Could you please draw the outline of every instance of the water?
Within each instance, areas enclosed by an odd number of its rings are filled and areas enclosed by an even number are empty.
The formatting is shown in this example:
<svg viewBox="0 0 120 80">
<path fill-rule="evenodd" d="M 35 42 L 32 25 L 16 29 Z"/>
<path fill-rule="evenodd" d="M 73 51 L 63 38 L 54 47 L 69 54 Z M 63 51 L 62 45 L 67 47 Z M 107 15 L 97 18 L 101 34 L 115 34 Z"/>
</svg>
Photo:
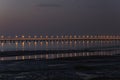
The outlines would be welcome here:
<svg viewBox="0 0 120 80">
<path fill-rule="evenodd" d="M 120 53 L 120 41 L 62 41 L 48 42 L 42 41 L 44 42 L 37 41 L 39 42 L 34 41 L 32 42 L 1 42 L 0 44 L 0 48 L 1 52 L 11 51 L 15 51 L 17 53 L 16 51 L 31 51 L 46 50 L 46 51 L 53 50 L 77 50 L 81 50 L 80 52 L 62 53 L 57 54 L 59 53 L 54 54 L 54 53 L 49 54 L 47 53 L 43 54 L 39 54 L 33 53 L 35 55 L 25 55 L 6 57 L 0 57 L 1 64 L 0 65 L 0 69 L 1 73 L 0 74 L 1 79 L 8 80 L 32 80 L 30 79 L 37 80 L 43 78 L 43 80 L 47 80 L 45 79 L 48 78 L 56 77 L 57 79 L 63 77 L 63 80 L 66 76 L 66 78 L 71 79 L 71 75 L 74 79 L 74 80 L 78 80 L 78 78 L 85 78 L 85 79 L 82 80 L 86 80 L 86 76 L 88 78 L 90 78 L 99 76 L 103 76 L 105 75 L 109 77 L 116 75 L 118 75 L 119 77 L 120 67 L 119 61 L 120 61 L 119 55 L 118 57 L 114 57 L 114 56 L 110 58 L 108 57 L 102 57 L 90 58 L 92 57 L 78 58 L 81 60 L 73 60 L 72 62 L 72 59 L 67 61 L 61 60 L 63 59 L 57 60 L 39 60 L 42 59 L 48 59 L 61 58 L 68 57 L 87 56 L 91 56 L 98 55 L 96 56 L 111 55 L 116 55 Z M 4 60 L 18 60 L 14 62 L 4 62 Z M 82 70 L 75 70 L 77 66 L 84 69 Z M 33 59 L 31 60 L 24 60 L 26 59 Z M 19 61 L 20 60 L 22 60 L 23 61 Z M 92 70 L 87 70 L 90 69 Z M 7 73 L 6 71 L 7 69 Z"/>
<path fill-rule="evenodd" d="M 39 42 L 41 41 L 23 42 L 1 42 L 0 44 L 0 48 L 1 52 L 18 51 L 41 51 L 43 50 L 48 51 L 48 52 L 47 52 L 43 54 L 41 53 L 43 52 L 38 52 L 41 54 L 38 54 L 35 52 L 29 55 L 26 55 L 27 53 L 21 55 L 16 53 L 14 54 L 17 54 L 11 57 L 5 56 L 7 57 L 0 57 L 0 60 L 19 60 L 23 59 L 21 60 L 28 59 L 50 59 L 59 58 L 70 57 L 87 56 L 94 56 L 98 55 L 96 56 L 111 55 L 118 55 L 120 52 L 120 41 L 86 41 L 82 40 L 84 41 L 53 41 L 55 42 L 51 41 L 45 41 Z M 56 50 L 56 51 L 56 52 L 49 54 L 49 51 L 50 50 Z M 74 52 L 68 52 L 64 53 L 65 50 L 69 51 L 70 50 L 74 50 Z M 62 50 L 64 52 L 58 53 L 60 52 L 57 52 L 57 51 Z M 14 53 L 10 53 L 11 55 Z"/>
<path fill-rule="evenodd" d="M 43 42 L 37 41 L 39 42 L 35 41 L 31 41 L 33 42 L 0 42 L 0 50 L 1 52 L 8 51 L 29 51 L 44 50 L 71 50 L 69 49 L 74 50 L 78 50 L 83 49 L 94 48 L 98 49 L 97 48 L 99 49 L 104 48 L 109 48 L 114 49 L 119 48 L 120 44 L 120 41 L 53 41 L 55 42 L 51 41 L 41 41 Z"/>
</svg>

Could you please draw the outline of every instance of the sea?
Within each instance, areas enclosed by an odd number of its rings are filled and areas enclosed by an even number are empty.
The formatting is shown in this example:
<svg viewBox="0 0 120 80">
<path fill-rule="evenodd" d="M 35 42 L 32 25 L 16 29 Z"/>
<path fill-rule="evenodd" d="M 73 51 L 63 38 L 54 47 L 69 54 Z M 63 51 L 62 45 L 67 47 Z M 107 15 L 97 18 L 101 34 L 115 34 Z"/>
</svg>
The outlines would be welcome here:
<svg viewBox="0 0 120 80">
<path fill-rule="evenodd" d="M 114 40 L 110 41 L 106 40 L 102 41 L 102 40 L 97 41 L 93 40 L 90 41 L 86 40 L 82 40 L 80 41 L 22 41 L 0 42 L 0 79 L 3 80 L 118 80 L 120 79 L 119 74 L 120 76 L 120 56 L 119 58 L 120 50 L 120 41 L 118 40 Z M 6 57 L 5 54 L 10 55 L 13 53 L 12 52 L 17 54 L 20 53 L 22 54 L 21 58 L 15 56 L 15 58 L 11 56 Z M 51 56 L 49 55 L 54 54 L 48 51 L 63 51 L 58 53 L 59 52 L 54 53 L 56 57 L 51 58 Z M 32 52 L 32 54 L 33 55 L 27 55 L 33 58 L 27 58 L 27 56 L 25 56 L 28 52 Z M 37 56 L 41 55 L 45 55 L 43 54 L 48 55 L 43 57 L 45 58 L 37 57 Z M 34 56 L 33 54 L 36 54 L 36 51 L 38 55 L 36 56 L 37 55 Z M 58 55 L 57 57 L 57 54 L 61 54 L 64 56 Z M 47 53 L 44 53 L 44 51 L 47 51 Z M 12 57 L 10 58 L 8 60 L 8 57 Z M 68 55 L 63 55 L 66 54 Z M 5 55 L 5 59 L 4 57 Z"/>
</svg>

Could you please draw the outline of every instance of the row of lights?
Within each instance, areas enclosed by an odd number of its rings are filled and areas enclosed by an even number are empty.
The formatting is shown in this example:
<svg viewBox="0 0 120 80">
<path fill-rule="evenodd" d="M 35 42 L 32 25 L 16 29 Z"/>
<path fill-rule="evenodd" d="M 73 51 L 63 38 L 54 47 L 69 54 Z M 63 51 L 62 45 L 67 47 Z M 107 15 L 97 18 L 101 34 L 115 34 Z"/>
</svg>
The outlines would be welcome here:
<svg viewBox="0 0 120 80">
<path fill-rule="evenodd" d="M 90 35 L 92 36 L 87 35 L 79 36 L 73 35 L 75 36 L 69 35 L 71 36 L 60 36 L 62 37 L 58 36 L 54 37 L 55 36 L 50 36 L 51 39 L 52 38 L 120 38 L 120 36 L 98 36 L 100 35 L 96 36 L 94 36 Z M 23 34 L 20 38 L 32 38 L 32 36 L 25 37 Z M 40 37 L 39 37 L 35 35 L 33 38 L 38 38 L 36 37 L 40 38 L 43 38 L 42 34 Z M 2 35 L 0 38 L 4 38 L 6 37 Z M 20 37 L 16 35 L 15 38 L 19 38 Z M 49 36 L 46 35 L 45 38 L 49 38 Z M 12 38 L 10 36 L 7 38 Z"/>
</svg>

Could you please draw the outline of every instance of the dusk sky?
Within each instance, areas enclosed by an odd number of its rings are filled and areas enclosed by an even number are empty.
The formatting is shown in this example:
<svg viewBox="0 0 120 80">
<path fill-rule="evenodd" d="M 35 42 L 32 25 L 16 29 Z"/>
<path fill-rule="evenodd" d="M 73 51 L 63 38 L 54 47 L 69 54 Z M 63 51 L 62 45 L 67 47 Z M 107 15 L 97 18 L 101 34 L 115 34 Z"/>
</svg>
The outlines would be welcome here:
<svg viewBox="0 0 120 80">
<path fill-rule="evenodd" d="M 119 34 L 120 30 L 120 0 L 0 0 L 0 34 L 8 35 L 21 34 L 36 34 L 38 35 L 43 34 L 43 35 L 47 34 L 51 35 L 74 34 L 81 34 L 79 35 L 86 34 Z"/>
</svg>

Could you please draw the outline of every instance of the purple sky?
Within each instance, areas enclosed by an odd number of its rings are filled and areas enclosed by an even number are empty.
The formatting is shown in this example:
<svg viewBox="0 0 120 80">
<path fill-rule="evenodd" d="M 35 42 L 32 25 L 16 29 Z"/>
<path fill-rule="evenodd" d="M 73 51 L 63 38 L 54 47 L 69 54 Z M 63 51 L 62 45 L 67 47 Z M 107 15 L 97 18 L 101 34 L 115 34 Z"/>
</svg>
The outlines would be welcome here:
<svg viewBox="0 0 120 80">
<path fill-rule="evenodd" d="M 0 0 L 0 34 L 10 35 L 21 34 L 27 34 L 25 35 L 31 34 L 35 34 L 39 35 L 41 34 L 45 35 L 47 34 L 51 35 L 74 34 L 81 34 L 79 35 L 86 34 L 119 34 L 120 28 L 120 0 Z"/>
</svg>

